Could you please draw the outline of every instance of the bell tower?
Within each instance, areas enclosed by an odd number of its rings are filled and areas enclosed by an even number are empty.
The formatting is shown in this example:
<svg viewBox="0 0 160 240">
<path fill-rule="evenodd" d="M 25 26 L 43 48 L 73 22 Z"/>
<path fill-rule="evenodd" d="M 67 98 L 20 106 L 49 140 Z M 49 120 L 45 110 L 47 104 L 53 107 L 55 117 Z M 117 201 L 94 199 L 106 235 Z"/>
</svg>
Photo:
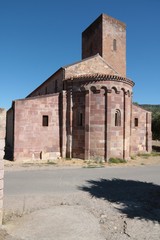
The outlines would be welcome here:
<svg viewBox="0 0 160 240">
<path fill-rule="evenodd" d="M 98 53 L 102 56 L 107 63 L 108 64 L 120 75 L 124 77 L 126 76 L 126 25 L 118 20 L 115 19 L 105 14 L 101 14 L 82 34 L 82 59 L 92 56 Z"/>
</svg>

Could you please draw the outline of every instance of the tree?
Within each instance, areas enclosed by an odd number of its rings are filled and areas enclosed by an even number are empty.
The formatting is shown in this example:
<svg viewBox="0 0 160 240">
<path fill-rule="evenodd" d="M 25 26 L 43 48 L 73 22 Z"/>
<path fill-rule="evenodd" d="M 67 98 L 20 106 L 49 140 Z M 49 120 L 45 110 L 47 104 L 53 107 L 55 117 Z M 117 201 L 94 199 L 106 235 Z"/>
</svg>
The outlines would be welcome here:
<svg viewBox="0 0 160 240">
<path fill-rule="evenodd" d="M 151 105 L 143 104 L 145 105 L 140 105 L 140 106 L 149 111 L 152 112 L 152 136 L 154 140 L 160 140 L 160 105 Z"/>
</svg>

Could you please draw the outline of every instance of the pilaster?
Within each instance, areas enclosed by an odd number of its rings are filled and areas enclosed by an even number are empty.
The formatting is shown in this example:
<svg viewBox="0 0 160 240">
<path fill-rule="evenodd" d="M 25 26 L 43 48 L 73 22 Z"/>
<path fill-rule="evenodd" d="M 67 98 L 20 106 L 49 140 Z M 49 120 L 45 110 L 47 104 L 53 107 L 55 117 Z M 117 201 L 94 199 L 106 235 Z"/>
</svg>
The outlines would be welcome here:
<svg viewBox="0 0 160 240">
<path fill-rule="evenodd" d="M 123 158 L 125 159 L 129 159 L 130 155 L 130 124 L 131 118 L 130 120 L 131 114 L 130 115 L 131 110 L 130 107 L 131 109 L 131 98 L 129 92 L 124 91 L 124 107 L 123 111 L 124 111 L 123 132 Z"/>
<path fill-rule="evenodd" d="M 67 105 L 66 91 L 62 91 L 61 96 L 61 122 L 62 120 L 61 125 L 61 137 L 60 135 L 61 139 L 61 155 L 64 159 L 66 156 L 66 111 L 67 113 L 66 109 Z"/>
<path fill-rule="evenodd" d="M 107 108 L 106 115 L 106 134 L 105 132 L 106 136 L 106 161 L 108 161 L 110 157 L 110 149 L 111 133 L 111 91 L 112 93 L 111 89 L 108 89 L 106 95 L 106 110 Z"/>
<path fill-rule="evenodd" d="M 85 93 L 85 159 L 90 159 L 90 92 L 88 89 Z"/>
<path fill-rule="evenodd" d="M 72 157 L 72 119 L 73 115 L 72 110 L 73 105 L 72 98 L 72 89 L 69 89 L 67 92 L 67 104 L 66 113 L 66 117 L 67 127 L 66 125 L 67 133 L 67 142 L 66 146 L 67 144 L 66 151 L 66 157 L 71 159 Z"/>
</svg>

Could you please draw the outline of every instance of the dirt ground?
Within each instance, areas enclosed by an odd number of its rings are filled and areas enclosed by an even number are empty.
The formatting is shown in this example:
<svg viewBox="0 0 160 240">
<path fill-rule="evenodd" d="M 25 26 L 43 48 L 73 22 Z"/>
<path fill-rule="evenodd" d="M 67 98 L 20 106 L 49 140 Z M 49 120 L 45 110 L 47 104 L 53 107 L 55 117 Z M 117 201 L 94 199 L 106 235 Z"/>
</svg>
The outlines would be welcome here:
<svg viewBox="0 0 160 240">
<path fill-rule="evenodd" d="M 121 167 L 130 166 L 151 165 L 155 165 L 160 164 L 160 153 L 156 153 L 155 155 L 146 154 L 138 156 L 133 156 L 132 159 L 128 160 L 128 162 L 124 163 L 111 163 L 103 162 L 95 160 L 90 160 L 72 159 L 68 159 L 48 160 L 33 160 L 22 160 L 18 162 L 14 162 L 5 160 L 4 166 L 5 165 L 5 170 L 20 170 L 25 168 L 34 169 L 40 168 L 41 169 L 50 169 L 54 167 L 81 167 L 85 168 L 108 167 L 117 166 Z"/>
<path fill-rule="evenodd" d="M 134 240 L 160 240 L 160 230 L 159 217 L 147 220 L 135 217 L 129 219 L 127 215 L 118 210 L 123 207 L 123 204 L 110 202 L 103 198 L 91 197 L 87 191 L 71 196 L 67 195 L 55 196 L 54 202 L 49 198 L 45 199 L 45 207 L 40 206 L 30 211 L 22 216 L 13 216 L 12 220 L 4 219 L 5 224 L 2 227 L 0 231 L 0 240 L 58 240 L 88 240 L 92 238 L 94 240 L 125 240 L 129 239 Z M 20 162 L 15 162 L 5 161 L 5 171 L 14 171 L 28 169 L 46 169 L 68 167 L 76 168 L 83 167 L 89 168 L 104 167 L 109 168 L 115 166 L 123 167 L 127 166 L 160 165 L 160 142 L 153 142 L 154 153 L 148 155 L 144 154 L 138 156 L 134 156 L 126 163 L 112 164 L 114 163 L 104 163 L 97 161 L 86 161 L 74 159 L 70 160 L 62 159 L 51 161 L 32 161 L 24 160 Z M 134 206 L 134 212 L 153 208 L 149 204 L 159 204 L 159 201 L 155 203 L 154 195 L 151 201 L 145 202 L 146 206 L 143 206 L 138 203 L 135 195 L 135 202 L 129 202 L 128 208 L 133 208 L 131 205 L 137 203 Z M 42 201 L 38 197 L 32 200 L 32 203 L 37 203 Z M 155 212 L 155 216 L 160 215 L 160 208 L 158 207 L 159 212 Z M 141 195 L 142 203 L 146 196 Z M 126 188 L 126 193 L 130 191 L 130 187 Z M 104 182 L 101 186 L 110 183 Z M 154 208 L 152 213 L 153 215 L 155 210 Z M 47 220 L 43 223 L 43 219 Z M 58 235 L 60 231 L 62 235 Z"/>
</svg>

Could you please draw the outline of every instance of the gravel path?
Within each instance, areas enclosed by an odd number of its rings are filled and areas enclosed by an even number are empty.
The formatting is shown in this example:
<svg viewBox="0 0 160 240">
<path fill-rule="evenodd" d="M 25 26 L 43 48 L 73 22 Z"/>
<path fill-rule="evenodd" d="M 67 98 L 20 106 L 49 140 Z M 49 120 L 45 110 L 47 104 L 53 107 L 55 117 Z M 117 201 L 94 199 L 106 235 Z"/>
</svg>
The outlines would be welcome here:
<svg viewBox="0 0 160 240">
<path fill-rule="evenodd" d="M 138 240 L 160 240 L 160 224 L 156 221 L 136 217 L 132 218 L 128 217 L 127 215 L 120 211 L 121 207 L 123 210 L 123 205 L 116 203 L 112 203 L 103 199 L 91 197 L 89 193 L 82 192 L 82 193 L 73 194 L 57 195 L 54 197 L 43 197 L 39 196 L 35 197 L 31 197 L 28 199 L 28 205 L 25 212 L 15 212 L 14 215 L 10 215 L 11 218 L 6 219 L 6 225 L 4 225 L 4 230 L 6 230 L 9 235 L 0 239 L 11 240 L 52 240 L 50 239 L 63 240 L 69 239 L 82 240 L 98 239 L 107 240 L 123 240 L 127 239 Z"/>
</svg>

